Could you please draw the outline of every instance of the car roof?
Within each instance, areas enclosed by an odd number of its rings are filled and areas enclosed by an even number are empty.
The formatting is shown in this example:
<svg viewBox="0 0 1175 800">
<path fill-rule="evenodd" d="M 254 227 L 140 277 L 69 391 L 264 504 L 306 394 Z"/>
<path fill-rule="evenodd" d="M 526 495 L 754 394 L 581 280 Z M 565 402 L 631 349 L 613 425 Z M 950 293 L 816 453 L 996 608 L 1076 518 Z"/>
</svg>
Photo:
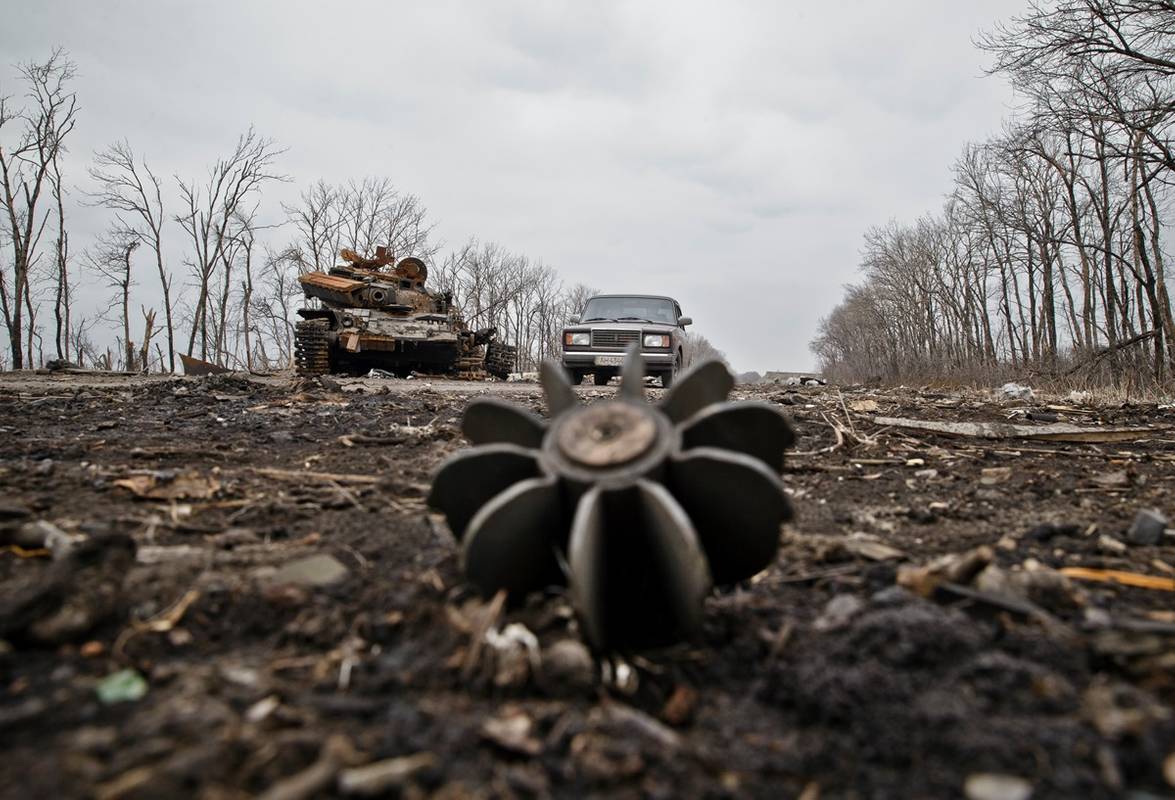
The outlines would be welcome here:
<svg viewBox="0 0 1175 800">
<path fill-rule="evenodd" d="M 594 295 L 588 299 L 627 297 L 636 298 L 666 300 L 676 302 L 674 298 L 667 296 L 659 295 L 628 293 L 611 293 L 607 294 L 600 294 Z"/>
</svg>

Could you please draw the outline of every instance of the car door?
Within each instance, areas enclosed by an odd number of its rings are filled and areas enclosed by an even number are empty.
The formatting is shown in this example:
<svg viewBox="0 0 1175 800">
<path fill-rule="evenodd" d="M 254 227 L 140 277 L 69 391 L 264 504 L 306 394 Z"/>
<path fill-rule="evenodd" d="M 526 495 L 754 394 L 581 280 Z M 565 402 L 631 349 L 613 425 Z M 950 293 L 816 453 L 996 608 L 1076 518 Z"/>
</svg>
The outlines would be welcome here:
<svg viewBox="0 0 1175 800">
<path fill-rule="evenodd" d="M 688 368 L 692 363 L 694 350 L 691 338 L 685 328 L 678 325 L 678 338 L 681 343 L 682 351 L 682 368 Z M 677 319 L 681 319 L 683 315 L 681 308 L 678 302 L 674 301 L 674 309 Z"/>
</svg>

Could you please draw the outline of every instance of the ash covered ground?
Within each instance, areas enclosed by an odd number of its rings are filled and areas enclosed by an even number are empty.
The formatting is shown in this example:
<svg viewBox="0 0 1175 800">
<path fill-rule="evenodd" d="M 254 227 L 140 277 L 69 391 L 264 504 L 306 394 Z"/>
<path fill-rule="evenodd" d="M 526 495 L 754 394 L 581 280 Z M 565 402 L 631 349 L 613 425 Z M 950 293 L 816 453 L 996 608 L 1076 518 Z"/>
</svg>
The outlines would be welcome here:
<svg viewBox="0 0 1175 800">
<path fill-rule="evenodd" d="M 1073 797 L 1170 796 L 1175 786 L 1175 537 L 1165 532 L 1152 544 L 1130 526 L 1140 508 L 1175 512 L 1175 412 L 1152 404 L 1092 404 L 1065 399 L 1012 400 L 969 391 L 749 388 L 735 393 L 775 402 L 794 420 L 800 440 L 783 473 L 798 512 L 773 566 L 746 584 L 711 596 L 700 639 L 657 653 L 592 654 L 582 646 L 567 598 L 553 592 L 513 604 L 480 598 L 461 583 L 453 538 L 424 504 L 431 474 L 462 445 L 459 417 L 467 399 L 490 390 L 542 411 L 538 386 L 389 380 L 181 379 L 0 376 L 0 725 L 5 744 L 0 793 L 3 797 L 200 798 L 639 796 L 664 797 Z M 1075 443 L 957 437 L 875 423 L 877 416 L 930 421 L 1131 427 L 1127 441 Z M 1089 580 L 1111 569 L 1144 586 Z M 610 388 L 579 390 L 588 398 L 613 394 Z"/>
</svg>

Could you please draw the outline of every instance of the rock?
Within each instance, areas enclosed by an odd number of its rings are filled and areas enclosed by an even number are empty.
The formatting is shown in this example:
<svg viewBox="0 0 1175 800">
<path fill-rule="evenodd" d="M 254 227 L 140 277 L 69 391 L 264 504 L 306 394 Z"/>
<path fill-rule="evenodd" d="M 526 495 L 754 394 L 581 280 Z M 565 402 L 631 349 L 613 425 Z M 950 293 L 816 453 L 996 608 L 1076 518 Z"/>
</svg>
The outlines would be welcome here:
<svg viewBox="0 0 1175 800">
<path fill-rule="evenodd" d="M 109 675 L 97 684 L 95 691 L 100 701 L 107 705 L 124 702 L 134 702 L 145 696 L 148 690 L 148 685 L 145 679 L 136 671 L 132 669 L 125 669 Z"/>
<path fill-rule="evenodd" d="M 698 692 L 692 687 L 687 684 L 678 684 L 662 709 L 661 716 L 669 725 L 680 726 L 685 725 L 693 719 L 699 697 Z"/>
<path fill-rule="evenodd" d="M 993 467 L 981 469 L 980 483 L 985 486 L 993 486 L 1005 483 L 1011 478 L 1012 472 L 1012 467 Z"/>
<path fill-rule="evenodd" d="M 291 584 L 298 586 L 325 587 L 339 583 L 349 578 L 350 571 L 334 557 L 328 554 L 319 554 L 289 562 L 275 572 L 269 581 L 273 585 Z"/>
<path fill-rule="evenodd" d="M 1163 763 L 1163 776 L 1168 785 L 1175 788 L 1175 751 L 1172 751 L 1165 759 Z"/>
<path fill-rule="evenodd" d="M 1166 723 L 1172 714 L 1158 699 L 1141 689 L 1122 683 L 1111 683 L 1107 680 L 1098 680 L 1085 691 L 1082 697 L 1082 714 L 1104 738 L 1115 740 L 1125 737 L 1144 737 L 1153 727 Z"/>
<path fill-rule="evenodd" d="M 1027 780 L 1018 776 L 995 773 L 975 773 L 968 776 L 964 785 L 964 794 L 967 800 L 1028 800 L 1033 792 L 1033 785 Z"/>
<path fill-rule="evenodd" d="M 1116 488 L 1128 488 L 1131 483 L 1129 476 L 1124 470 L 1115 470 L 1095 475 L 1090 478 L 1091 482 L 1103 488 L 1111 489 Z"/>
<path fill-rule="evenodd" d="M 872 561 L 882 561 L 904 559 L 905 555 L 902 551 L 877 541 L 849 538 L 845 543 L 845 548 L 848 552 Z"/>
<path fill-rule="evenodd" d="M 822 613 L 813 623 L 813 629 L 820 631 L 830 631 L 844 627 L 859 613 L 865 608 L 865 602 L 855 595 L 849 594 L 842 594 L 834 597 L 827 603 Z"/>
<path fill-rule="evenodd" d="M 84 536 L 72 536 L 54 524 L 45 520 L 38 520 L 21 525 L 13 543 L 28 549 L 37 549 L 44 548 L 50 550 L 54 559 L 59 559 L 67 555 L 76 543 L 84 540 Z"/>
<path fill-rule="evenodd" d="M 365 796 L 383 795 L 393 788 L 401 787 L 419 772 L 437 766 L 440 762 L 434 754 L 426 752 L 387 759 L 362 766 L 343 770 L 338 776 L 338 788 L 343 794 Z"/>
<path fill-rule="evenodd" d="M 1128 539 L 1132 544 L 1150 546 L 1158 544 L 1161 539 L 1168 524 L 1168 520 L 1161 512 L 1151 509 L 1143 509 L 1138 511 L 1127 535 Z"/>
<path fill-rule="evenodd" d="M 1029 387 L 1012 382 L 1003 385 L 999 391 L 1005 398 L 1025 400 L 1032 401 L 1035 397 L 1035 392 Z"/>
<path fill-rule="evenodd" d="M 1104 552 L 1114 554 L 1124 554 L 1128 549 L 1126 544 L 1108 535 L 1102 534 L 1097 541 L 1097 545 L 1098 549 Z"/>
<path fill-rule="evenodd" d="M 1028 531 L 1027 537 L 1036 541 L 1042 542 L 1046 542 L 1057 536 L 1076 537 L 1080 535 L 1081 531 L 1081 527 L 1074 524 L 1064 523 L 1060 524 L 1056 523 L 1043 523 L 1035 526 Z"/>
<path fill-rule="evenodd" d="M 595 663 L 589 650 L 582 642 L 572 639 L 565 639 L 554 643 L 542 652 L 542 664 L 541 673 L 543 686 L 554 693 L 563 690 L 573 693 L 579 693 L 589 691 L 594 687 L 596 675 Z"/>
<path fill-rule="evenodd" d="M 898 569 L 897 581 L 899 585 L 924 597 L 929 597 L 942 582 L 967 584 L 994 560 L 994 550 L 984 545 L 964 553 L 948 554 L 937 558 L 925 565 L 903 565 Z"/>
<path fill-rule="evenodd" d="M 493 627 L 486 631 L 485 641 L 494 654 L 494 685 L 500 688 L 520 687 L 526 684 L 530 677 L 532 670 L 538 670 L 540 663 L 539 645 L 537 638 L 526 626 L 519 623 L 511 623 L 500 632 Z"/>
<path fill-rule="evenodd" d="M 542 742 L 532 735 L 534 723 L 530 716 L 520 708 L 508 707 L 494 717 L 488 719 L 482 724 L 481 731 L 483 737 L 502 749 L 521 755 L 533 757 L 542 753 Z"/>
<path fill-rule="evenodd" d="M 229 549 L 242 545 L 259 543 L 261 539 L 253 529 L 241 527 L 231 527 L 220 533 L 208 537 L 208 542 L 220 548 Z"/>
</svg>

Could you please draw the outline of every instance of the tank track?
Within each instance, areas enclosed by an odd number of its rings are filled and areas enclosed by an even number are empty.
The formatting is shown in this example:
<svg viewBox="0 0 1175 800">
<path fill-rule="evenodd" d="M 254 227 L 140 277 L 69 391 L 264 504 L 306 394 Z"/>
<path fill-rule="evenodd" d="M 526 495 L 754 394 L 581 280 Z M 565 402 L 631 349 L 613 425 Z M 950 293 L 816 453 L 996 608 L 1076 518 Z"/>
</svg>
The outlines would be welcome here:
<svg viewBox="0 0 1175 800">
<path fill-rule="evenodd" d="M 494 339 L 486 345 L 485 370 L 490 376 L 505 380 L 514 368 L 516 360 L 517 348 L 513 345 L 506 344 Z"/>
<path fill-rule="evenodd" d="M 301 376 L 316 376 L 330 373 L 329 342 L 328 338 L 329 328 L 329 321 L 324 319 L 299 320 L 295 326 L 294 349 L 294 357 L 297 374 Z"/>
</svg>

